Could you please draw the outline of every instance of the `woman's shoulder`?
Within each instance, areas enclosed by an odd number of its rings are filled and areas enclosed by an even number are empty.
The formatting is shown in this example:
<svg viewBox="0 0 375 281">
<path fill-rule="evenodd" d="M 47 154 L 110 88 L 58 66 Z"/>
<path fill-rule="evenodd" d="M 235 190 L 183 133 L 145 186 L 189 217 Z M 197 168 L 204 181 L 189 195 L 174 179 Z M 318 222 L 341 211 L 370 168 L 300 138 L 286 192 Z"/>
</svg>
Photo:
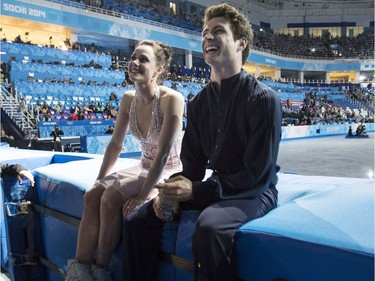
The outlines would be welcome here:
<svg viewBox="0 0 375 281">
<path fill-rule="evenodd" d="M 122 99 L 126 101 L 133 100 L 135 96 L 135 90 L 129 90 L 131 91 L 126 91 L 122 97 Z"/>
<path fill-rule="evenodd" d="M 184 97 L 183 97 L 182 93 L 179 92 L 175 90 L 165 86 L 159 86 L 160 92 L 160 98 L 164 99 L 173 100 L 180 100 L 184 101 Z"/>
</svg>

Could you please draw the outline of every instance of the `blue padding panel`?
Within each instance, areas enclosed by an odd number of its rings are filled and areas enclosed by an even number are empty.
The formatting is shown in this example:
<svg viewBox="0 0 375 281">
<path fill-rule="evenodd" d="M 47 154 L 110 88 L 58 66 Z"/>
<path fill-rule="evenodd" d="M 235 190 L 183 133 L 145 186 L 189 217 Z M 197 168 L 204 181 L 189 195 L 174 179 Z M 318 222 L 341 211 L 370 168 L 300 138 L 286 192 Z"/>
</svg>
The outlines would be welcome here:
<svg viewBox="0 0 375 281">
<path fill-rule="evenodd" d="M 373 269 L 374 263 L 373 256 L 357 255 L 338 248 L 326 247 L 318 244 L 306 242 L 279 236 L 268 233 L 259 233 L 254 231 L 253 233 L 247 235 L 245 239 L 240 238 L 237 243 L 237 249 L 243 247 L 248 258 L 244 259 L 241 256 L 238 260 L 238 277 L 245 281 L 260 280 L 260 281 L 267 280 L 310 281 L 352 281 L 356 280 L 367 281 L 374 281 Z"/>
<path fill-rule="evenodd" d="M 249 222 L 238 230 L 235 247 L 238 265 L 238 277 L 244 280 L 268 281 L 274 278 L 284 278 L 290 281 L 358 281 L 374 281 L 374 179 L 302 176 L 289 174 L 279 174 L 279 207 L 262 218 Z M 36 182 L 35 189 L 40 203 L 58 211 L 80 218 L 83 210 L 82 196 L 94 182 L 101 166 L 102 159 L 87 155 L 21 150 L 11 148 L 1 149 L 0 161 L 10 163 L 21 163 L 34 170 Z M 66 271 L 66 261 L 74 256 L 76 245 L 77 227 L 68 224 L 50 217 L 41 216 L 41 225 L 43 245 L 46 256 L 53 263 Z M 191 238 L 195 229 L 195 221 L 200 213 L 194 212 L 183 212 L 180 222 L 169 222 L 165 226 L 161 242 L 161 250 L 192 261 Z M 193 280 L 193 274 L 160 262 L 158 274 L 154 280 L 183 281 Z M 110 267 L 114 281 L 122 280 L 122 255 L 120 245 L 112 259 Z M 139 163 L 139 159 L 119 158 L 113 171 L 125 168 Z M 61 277 L 50 271 L 48 280 L 62 281 Z M 94 159 L 85 159 L 86 156 Z"/>
<path fill-rule="evenodd" d="M 1 238 L 1 268 L 8 272 L 11 280 L 24 280 L 37 281 L 46 279 L 46 272 L 45 267 L 40 263 L 36 263 L 33 267 L 25 263 L 28 249 L 34 246 L 33 256 L 35 253 L 34 261 L 37 262 L 37 256 L 43 254 L 43 249 L 40 230 L 40 221 L 37 214 L 17 214 L 17 209 L 14 204 L 24 201 L 37 202 L 36 191 L 32 188 L 28 179 L 24 179 L 21 185 L 16 178 L 11 176 L 4 176 L 0 181 L 1 185 L 0 196 L 1 203 L 0 212 Z M 11 215 L 7 216 L 6 205 L 9 203 L 8 207 Z M 28 236 L 31 233 L 32 244 L 31 246 Z M 31 224 L 32 228 L 28 229 Z"/>
<path fill-rule="evenodd" d="M 165 224 L 164 227 L 160 243 L 160 248 L 163 252 L 168 253 L 175 254 L 175 250 L 178 236 L 177 236 L 179 225 L 178 221 L 172 221 Z M 176 268 L 169 264 L 163 262 L 159 262 L 157 272 L 157 276 L 156 280 L 160 281 L 165 280 L 169 280 L 171 281 L 176 280 Z"/>
<path fill-rule="evenodd" d="M 73 161 L 84 160 L 92 159 L 87 155 L 83 154 L 81 157 L 81 155 L 76 153 L 72 155 L 73 154 L 64 153 L 58 154 L 60 153 L 56 153 L 53 157 L 51 161 L 51 164 L 58 163 L 65 163 Z"/>
<path fill-rule="evenodd" d="M 107 147 L 112 138 L 112 135 L 93 135 L 92 136 L 88 135 L 82 136 L 80 141 L 81 145 L 81 150 L 88 153 L 95 154 L 104 154 Z M 133 137 L 133 135 L 128 132 L 123 142 L 123 146 L 121 152 L 122 153 L 132 153 L 141 152 L 141 145 L 139 141 Z"/>
<path fill-rule="evenodd" d="M 193 261 L 192 248 L 192 236 L 195 230 L 196 221 L 199 215 L 199 211 L 187 211 L 182 213 L 179 221 L 172 221 L 165 224 L 163 233 L 162 234 L 161 245 L 160 249 L 164 252 L 173 254 L 189 261 Z M 189 272 L 166 263 L 160 262 L 158 270 L 158 281 L 163 281 L 165 280 L 172 281 L 176 280 L 181 281 L 189 281 L 194 279 L 193 272 Z"/>
<path fill-rule="evenodd" d="M 83 196 L 86 190 L 90 188 L 95 181 L 103 159 L 90 159 L 84 160 L 53 164 L 34 170 L 37 190 L 39 198 L 40 204 L 45 205 L 55 210 L 80 219 L 83 211 Z M 42 230 L 42 237 L 47 258 L 53 263 L 62 269 L 66 270 L 68 259 L 74 258 L 75 253 L 78 228 L 74 226 L 54 218 L 41 216 Z M 114 281 L 122 280 L 122 254 L 120 245 L 111 261 L 110 267 Z M 116 171 L 139 163 L 139 160 L 131 159 L 119 159 L 112 171 Z M 54 273 L 50 273 L 50 280 L 57 280 L 62 281 L 61 277 Z"/>
<path fill-rule="evenodd" d="M 115 120 L 103 120 L 99 121 L 83 120 L 78 120 L 74 121 L 68 120 L 60 120 L 56 121 L 49 121 L 39 122 L 39 133 L 42 138 L 51 138 L 50 134 L 54 129 L 57 124 L 64 133 L 63 139 L 70 136 L 91 136 L 100 135 L 104 134 L 108 127 L 115 124 Z M 92 153 L 89 151 L 81 151 L 86 152 Z"/>
<path fill-rule="evenodd" d="M 195 231 L 196 222 L 200 212 L 196 211 L 186 211 L 181 214 L 181 218 L 178 231 L 178 241 L 176 245 L 176 255 L 189 261 L 193 262 L 192 245 L 192 237 Z M 194 275 L 193 272 L 189 272 L 179 268 L 176 268 L 176 280 L 183 281 L 189 281 L 194 279 Z"/>
<path fill-rule="evenodd" d="M 270 280 L 274 278 L 284 278 L 291 280 L 374 280 L 374 189 L 372 180 L 362 179 L 360 184 L 335 188 L 299 198 L 274 210 L 264 217 L 246 224 L 240 228 L 236 242 L 236 248 L 238 259 L 239 276 L 245 280 Z M 351 179 L 346 179 L 349 185 Z"/>
<path fill-rule="evenodd" d="M 18 149 L 11 147 L 0 147 L 0 162 L 10 164 L 21 164 L 27 168 L 31 170 L 39 167 L 49 165 L 52 160 L 54 153 L 49 151 L 42 151 L 30 150 Z"/>
<path fill-rule="evenodd" d="M 306 176 L 291 174 L 278 174 L 279 180 L 277 187 L 279 192 L 278 197 L 278 202 L 280 206 L 292 202 L 296 199 L 304 197 L 315 194 L 321 192 L 330 190 L 341 187 L 353 187 L 361 185 L 374 185 L 374 179 L 352 178 L 333 177 L 321 176 Z"/>
</svg>

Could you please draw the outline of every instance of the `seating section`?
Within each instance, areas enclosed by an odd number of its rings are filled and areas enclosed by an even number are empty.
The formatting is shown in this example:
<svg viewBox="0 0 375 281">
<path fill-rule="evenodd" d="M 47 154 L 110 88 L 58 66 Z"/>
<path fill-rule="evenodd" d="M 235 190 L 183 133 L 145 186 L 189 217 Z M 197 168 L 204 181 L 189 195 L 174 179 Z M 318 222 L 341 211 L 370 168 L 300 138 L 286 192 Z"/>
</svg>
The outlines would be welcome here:
<svg viewBox="0 0 375 281">
<path fill-rule="evenodd" d="M 49 62 L 53 62 L 62 63 L 63 61 L 66 63 L 74 63 L 80 65 L 90 64 L 91 61 L 93 61 L 107 69 L 112 65 L 112 59 L 110 55 L 92 53 L 75 50 L 68 51 L 50 47 L 17 43 L 12 42 L 12 43 L 2 41 L 1 44 L 2 53 L 1 55 L 3 63 L 11 60 L 21 61 L 24 60 L 32 60 L 41 61 L 45 63 Z"/>
<path fill-rule="evenodd" d="M 11 61 L 10 75 L 11 81 L 17 80 L 24 81 L 28 81 L 29 77 L 35 80 L 41 80 L 46 81 L 46 79 L 51 80 L 54 78 L 62 82 L 68 79 L 69 83 L 79 84 L 83 81 L 96 81 L 98 85 L 106 82 L 112 85 L 116 83 L 121 84 L 125 79 L 125 73 L 121 71 L 101 69 L 99 69 L 92 67 L 70 66 L 62 64 L 52 64 L 29 62 L 30 61 L 25 62 Z"/>
<path fill-rule="evenodd" d="M 172 14 L 164 6 L 164 11 L 161 6 L 154 5 L 154 9 L 153 10 L 149 4 L 149 8 L 143 7 L 139 4 L 138 6 L 123 2 L 119 1 L 107 0 L 103 0 L 103 6 L 107 9 L 117 11 L 122 13 L 126 15 L 131 15 L 135 17 L 147 19 L 153 21 L 162 23 L 192 31 L 200 32 L 202 28 L 200 22 L 196 21 L 196 22 L 179 17 Z"/>
<path fill-rule="evenodd" d="M 124 71 L 109 69 L 111 62 L 111 55 L 71 50 L 62 52 L 60 49 L 24 44 L 3 42 L 4 60 L 9 59 L 9 79 L 14 87 L 14 91 L 18 99 L 24 98 L 24 106 L 36 122 L 44 121 L 51 122 L 61 122 L 73 120 L 89 121 L 115 120 L 118 111 L 119 101 L 125 92 L 135 88 L 127 83 Z M 335 124 L 354 120 L 359 122 L 362 116 L 370 116 L 369 112 L 374 111 L 370 106 L 348 98 L 347 94 L 339 86 L 323 85 L 317 87 L 313 85 L 300 85 L 269 80 L 265 77 L 258 77 L 262 82 L 276 91 L 282 101 L 284 116 L 283 125 Z M 209 69 L 201 68 L 184 68 L 180 66 L 171 65 L 169 79 L 163 82 L 165 86 L 173 88 L 182 93 L 186 102 L 191 95 L 196 95 L 207 81 L 206 79 L 209 75 Z M 81 109 L 86 102 L 86 106 L 92 105 L 101 106 L 99 110 L 93 112 Z M 33 130 L 38 132 L 39 137 L 49 137 L 41 134 L 42 124 L 37 124 Z M 109 99 L 112 93 L 117 96 L 117 100 Z M 44 109 L 40 109 L 44 103 L 48 106 Z M 332 114 L 321 114 L 324 112 L 335 112 Z M 115 113 L 109 111 L 114 107 Z M 109 107 L 104 108 L 109 101 Z M 81 108 L 75 107 L 79 103 Z M 74 111 L 79 113 L 74 115 Z M 37 106 L 38 102 L 42 104 Z"/>
</svg>

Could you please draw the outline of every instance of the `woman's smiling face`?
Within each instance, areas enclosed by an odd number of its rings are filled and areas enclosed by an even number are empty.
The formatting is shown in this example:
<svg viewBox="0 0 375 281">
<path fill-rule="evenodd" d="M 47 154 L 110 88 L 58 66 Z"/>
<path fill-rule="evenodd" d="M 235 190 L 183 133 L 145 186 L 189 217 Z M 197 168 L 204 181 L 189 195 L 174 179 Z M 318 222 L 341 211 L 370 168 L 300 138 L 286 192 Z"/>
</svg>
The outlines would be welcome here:
<svg viewBox="0 0 375 281">
<path fill-rule="evenodd" d="M 145 82 L 149 81 L 153 78 L 156 79 L 159 73 L 156 59 L 153 47 L 146 45 L 139 45 L 134 51 L 132 55 L 129 63 L 129 67 L 128 71 L 129 77 L 133 82 Z"/>
</svg>

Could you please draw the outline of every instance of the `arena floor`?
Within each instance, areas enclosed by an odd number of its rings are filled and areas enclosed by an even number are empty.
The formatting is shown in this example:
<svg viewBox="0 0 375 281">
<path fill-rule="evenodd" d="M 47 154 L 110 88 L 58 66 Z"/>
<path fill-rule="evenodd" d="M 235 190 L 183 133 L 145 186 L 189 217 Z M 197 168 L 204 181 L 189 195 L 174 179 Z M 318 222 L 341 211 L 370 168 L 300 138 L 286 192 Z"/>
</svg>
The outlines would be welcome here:
<svg viewBox="0 0 375 281">
<path fill-rule="evenodd" d="M 356 138 L 346 139 L 344 135 L 328 137 L 294 140 L 286 140 L 281 142 L 278 163 L 281 167 L 280 173 L 292 173 L 302 175 L 343 177 L 364 178 L 374 178 L 374 141 L 375 133 L 369 133 L 370 138 Z M 0 281 L 10 281 L 6 274 L 0 273 Z"/>
<path fill-rule="evenodd" d="M 369 133 L 369 138 L 347 138 L 343 135 L 326 137 L 295 140 L 286 140 L 281 142 L 279 154 L 278 162 L 281 167 L 281 172 L 288 173 L 293 173 L 303 175 L 312 175 L 342 177 L 367 178 L 374 178 L 374 133 Z"/>
</svg>

